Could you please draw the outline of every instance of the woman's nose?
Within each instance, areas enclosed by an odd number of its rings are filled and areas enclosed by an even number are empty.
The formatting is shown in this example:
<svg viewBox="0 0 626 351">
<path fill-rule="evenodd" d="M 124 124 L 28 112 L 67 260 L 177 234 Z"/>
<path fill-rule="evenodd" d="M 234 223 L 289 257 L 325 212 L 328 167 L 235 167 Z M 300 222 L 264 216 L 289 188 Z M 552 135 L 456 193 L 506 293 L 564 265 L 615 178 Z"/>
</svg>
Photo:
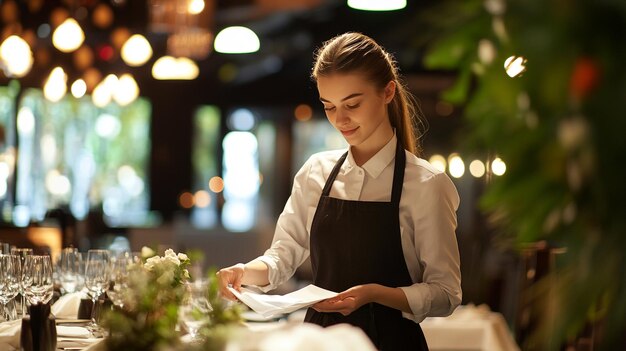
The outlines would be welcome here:
<svg viewBox="0 0 626 351">
<path fill-rule="evenodd" d="M 342 109 L 337 109 L 335 115 L 335 121 L 337 125 L 345 124 L 349 119 L 347 113 Z"/>
</svg>

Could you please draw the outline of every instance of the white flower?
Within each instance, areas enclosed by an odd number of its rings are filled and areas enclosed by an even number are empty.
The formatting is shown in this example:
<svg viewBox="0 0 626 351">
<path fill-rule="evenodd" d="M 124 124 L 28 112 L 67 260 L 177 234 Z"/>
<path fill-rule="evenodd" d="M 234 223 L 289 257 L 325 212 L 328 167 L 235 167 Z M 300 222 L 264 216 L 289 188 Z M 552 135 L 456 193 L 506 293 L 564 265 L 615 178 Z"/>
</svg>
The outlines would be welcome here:
<svg viewBox="0 0 626 351">
<path fill-rule="evenodd" d="M 178 253 L 178 257 L 180 261 L 185 261 L 189 259 L 187 255 L 183 253 Z"/>
<path fill-rule="evenodd" d="M 151 270 L 157 265 L 161 262 L 161 258 L 158 256 L 154 256 L 147 259 L 145 264 L 144 265 L 145 268 L 149 270 Z"/>
<path fill-rule="evenodd" d="M 157 254 L 151 248 L 144 246 L 141 250 L 141 257 L 145 259 L 155 256 Z"/>
<path fill-rule="evenodd" d="M 165 253 L 164 260 L 173 263 L 178 266 L 179 264 L 180 266 L 180 261 L 178 257 L 175 252 L 171 249 L 169 249 L 165 251 Z"/>
</svg>

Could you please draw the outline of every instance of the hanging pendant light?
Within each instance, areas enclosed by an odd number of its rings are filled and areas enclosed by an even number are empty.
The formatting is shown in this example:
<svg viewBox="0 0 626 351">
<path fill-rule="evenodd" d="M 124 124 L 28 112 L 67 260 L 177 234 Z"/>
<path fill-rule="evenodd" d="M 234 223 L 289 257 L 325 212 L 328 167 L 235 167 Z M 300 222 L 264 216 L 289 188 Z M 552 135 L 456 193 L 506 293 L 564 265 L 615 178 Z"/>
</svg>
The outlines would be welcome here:
<svg viewBox="0 0 626 351">
<path fill-rule="evenodd" d="M 54 46 L 60 51 L 68 53 L 73 51 L 79 48 L 82 44 L 85 38 L 84 33 L 77 21 L 72 18 L 68 18 L 54 31 L 52 39 Z"/>
<path fill-rule="evenodd" d="M 224 29 L 217 34 L 214 44 L 214 48 L 216 52 L 231 54 L 235 54 L 250 53 L 258 51 L 260 47 L 260 42 L 258 37 L 254 31 L 246 27 L 238 26 L 232 26 Z"/>
<path fill-rule="evenodd" d="M 406 7 L 406 0 L 348 0 L 347 5 L 353 9 L 369 11 L 389 11 L 398 10 L 402 9 Z"/>
</svg>

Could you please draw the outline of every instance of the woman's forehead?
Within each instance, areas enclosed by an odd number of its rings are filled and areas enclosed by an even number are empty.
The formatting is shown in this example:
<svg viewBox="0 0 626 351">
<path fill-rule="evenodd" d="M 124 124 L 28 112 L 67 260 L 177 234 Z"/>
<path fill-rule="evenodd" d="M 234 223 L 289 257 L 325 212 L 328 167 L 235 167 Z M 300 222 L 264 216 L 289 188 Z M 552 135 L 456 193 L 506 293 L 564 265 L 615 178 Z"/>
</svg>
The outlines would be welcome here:
<svg viewBox="0 0 626 351">
<path fill-rule="evenodd" d="M 336 73 L 318 77 L 317 82 L 317 87 L 321 97 L 330 101 L 338 99 L 340 100 L 352 94 L 359 93 L 365 94 L 374 90 L 374 85 L 369 81 L 363 75 L 354 73 Z"/>
</svg>

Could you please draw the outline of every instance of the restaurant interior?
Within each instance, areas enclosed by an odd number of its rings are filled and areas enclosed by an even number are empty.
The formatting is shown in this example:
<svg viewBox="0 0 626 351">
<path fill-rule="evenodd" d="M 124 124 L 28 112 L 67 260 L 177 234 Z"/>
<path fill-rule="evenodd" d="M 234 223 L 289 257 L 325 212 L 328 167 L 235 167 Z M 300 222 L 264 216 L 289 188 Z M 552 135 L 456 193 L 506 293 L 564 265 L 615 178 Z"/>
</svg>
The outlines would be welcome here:
<svg viewBox="0 0 626 351">
<path fill-rule="evenodd" d="M 417 99 L 423 121 L 420 157 L 450 177 L 460 195 L 456 236 L 460 255 L 463 297 L 458 316 L 428 318 L 422 324 L 431 350 L 626 350 L 626 282 L 623 160 L 626 101 L 626 44 L 626 7 L 621 1 L 411 0 L 407 1 L 281 0 L 0 0 L 0 242 L 11 248 L 28 248 L 57 260 L 68 246 L 82 252 L 100 248 L 116 252 L 140 252 L 145 246 L 162 255 L 168 249 L 190 255 L 201 274 L 254 259 L 271 245 L 277 220 L 290 196 L 294 175 L 313 153 L 349 146 L 328 121 L 311 74 L 314 52 L 327 40 L 344 32 L 360 32 L 373 38 L 394 56 L 407 87 Z M 286 294 L 312 282 L 309 260 L 275 294 Z M 397 5 L 388 10 L 376 6 Z"/>
</svg>

